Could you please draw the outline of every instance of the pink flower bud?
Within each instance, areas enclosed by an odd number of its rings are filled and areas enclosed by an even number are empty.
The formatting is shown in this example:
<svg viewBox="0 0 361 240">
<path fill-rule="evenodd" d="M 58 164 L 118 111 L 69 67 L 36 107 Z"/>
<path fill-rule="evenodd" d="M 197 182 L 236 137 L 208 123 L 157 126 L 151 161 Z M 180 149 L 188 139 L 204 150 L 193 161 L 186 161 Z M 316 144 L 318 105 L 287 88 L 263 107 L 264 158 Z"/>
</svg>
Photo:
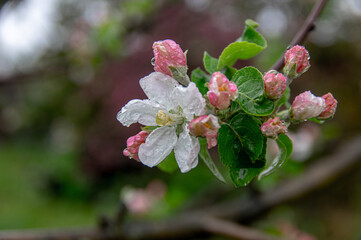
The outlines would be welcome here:
<svg viewBox="0 0 361 240">
<path fill-rule="evenodd" d="M 225 75 L 219 72 L 214 72 L 216 73 L 213 73 L 210 81 L 208 85 L 209 90 L 207 93 L 207 95 L 211 104 L 217 108 L 223 110 L 221 109 L 226 109 L 230 104 L 230 100 L 235 100 L 238 96 L 238 91 L 237 86 L 234 82 L 229 81 Z"/>
<path fill-rule="evenodd" d="M 127 148 L 123 151 L 123 155 L 126 156 L 127 156 L 136 160 L 139 161 L 138 153 L 140 145 L 145 142 L 146 137 L 150 134 L 149 133 L 145 131 L 142 131 L 140 132 L 134 136 L 128 138 L 127 141 Z"/>
<path fill-rule="evenodd" d="M 337 104 L 338 103 L 336 99 L 335 99 L 331 93 L 328 93 L 324 95 L 321 97 L 325 100 L 326 106 L 325 110 L 317 117 L 320 119 L 328 119 L 334 116 L 335 112 L 336 112 Z"/>
<path fill-rule="evenodd" d="M 218 118 L 213 115 L 203 115 L 199 117 L 194 119 L 189 123 L 188 128 L 191 134 L 195 136 L 199 136 L 206 137 L 207 141 L 208 149 L 213 147 L 217 145 L 217 142 L 218 130 L 220 126 L 218 122 Z"/>
<path fill-rule="evenodd" d="M 160 41 L 154 42 L 153 47 L 154 54 L 155 58 L 154 64 L 154 68 L 156 72 L 160 72 L 164 74 L 168 75 L 172 77 L 172 73 L 169 67 L 179 68 L 180 67 L 186 67 L 186 57 L 183 51 L 177 43 L 172 40 L 163 40 L 165 41 Z"/>
<path fill-rule="evenodd" d="M 297 45 L 289 49 L 285 54 L 284 63 L 285 65 L 283 71 L 286 75 L 292 78 L 297 77 L 303 73 L 307 71 L 310 66 L 309 59 L 310 59 L 308 51 L 302 46 Z"/>
<path fill-rule="evenodd" d="M 290 117 L 295 120 L 300 120 L 300 121 L 309 119 L 315 117 L 316 117 L 322 113 L 325 109 L 326 105 L 325 100 L 321 97 L 317 97 L 313 95 L 310 91 L 306 91 L 306 92 L 299 94 L 295 99 L 292 104 L 290 111 Z"/>
<path fill-rule="evenodd" d="M 263 78 L 264 83 L 265 87 L 265 93 L 268 98 L 275 100 L 280 98 L 286 89 L 287 85 L 287 78 L 282 74 L 275 71 L 268 71 Z"/>
<path fill-rule="evenodd" d="M 267 120 L 266 122 L 262 124 L 261 129 L 262 132 L 264 136 L 276 138 L 279 134 L 285 134 L 287 131 L 286 126 L 284 126 L 284 121 L 280 121 L 279 117 L 275 117 L 275 118 Z"/>
</svg>

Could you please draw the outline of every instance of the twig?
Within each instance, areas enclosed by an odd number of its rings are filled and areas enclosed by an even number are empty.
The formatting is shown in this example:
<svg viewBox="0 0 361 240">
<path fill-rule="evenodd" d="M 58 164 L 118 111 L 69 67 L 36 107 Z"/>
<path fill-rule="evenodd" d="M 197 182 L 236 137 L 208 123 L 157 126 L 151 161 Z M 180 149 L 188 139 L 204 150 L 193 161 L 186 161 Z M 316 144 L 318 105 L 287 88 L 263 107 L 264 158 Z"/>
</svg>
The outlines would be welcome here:
<svg viewBox="0 0 361 240">
<path fill-rule="evenodd" d="M 233 222 L 215 218 L 208 218 L 203 220 L 203 228 L 205 231 L 219 235 L 226 236 L 234 239 L 247 240 L 274 240 L 281 239 L 266 234 L 258 230 L 248 227 L 237 224 Z"/>
<path fill-rule="evenodd" d="M 320 159 L 306 170 L 302 175 L 270 190 L 260 195 L 255 200 L 254 198 L 240 204 L 242 200 L 241 198 L 228 202 L 220 204 L 208 211 L 208 213 L 215 216 L 241 220 L 246 220 L 276 205 L 298 198 L 315 190 L 332 181 L 351 167 L 360 162 L 361 158 L 361 135 L 358 135 L 353 139 L 342 144 L 334 154 Z"/>
<path fill-rule="evenodd" d="M 273 207 L 307 194 L 317 189 L 326 184 L 330 183 L 347 170 L 360 162 L 361 158 L 361 134 L 341 145 L 335 153 L 318 160 L 315 164 L 310 166 L 303 174 L 298 177 L 265 192 L 260 194 L 257 198 L 247 199 L 240 197 L 233 200 L 221 203 L 209 208 L 191 212 L 187 212 L 158 222 L 150 221 L 124 223 L 117 230 L 115 228 L 105 232 L 98 231 L 94 229 L 76 230 L 55 230 L 51 231 L 47 230 L 29 231 L 0 231 L 0 240 L 46 240 L 64 240 L 85 238 L 88 239 L 143 239 L 154 238 L 158 239 L 162 238 L 179 237 L 196 232 L 203 231 L 213 232 L 218 231 L 218 234 L 222 234 L 220 229 L 212 230 L 205 226 L 205 221 L 213 221 L 212 224 L 216 224 L 214 218 L 234 219 L 243 221 L 256 216 Z M 230 228 L 237 226 L 239 232 L 243 229 L 234 223 L 226 222 L 222 222 Z"/>
<path fill-rule="evenodd" d="M 314 29 L 314 22 L 317 18 L 321 12 L 324 6 L 327 2 L 329 0 L 319 0 L 315 5 L 312 10 L 311 12 L 305 21 L 303 25 L 294 37 L 290 43 L 289 46 L 293 46 L 299 44 L 300 44 L 304 41 L 308 34 L 308 33 Z M 273 69 L 278 71 L 282 68 L 283 64 L 283 53 L 280 57 L 270 69 Z"/>
</svg>

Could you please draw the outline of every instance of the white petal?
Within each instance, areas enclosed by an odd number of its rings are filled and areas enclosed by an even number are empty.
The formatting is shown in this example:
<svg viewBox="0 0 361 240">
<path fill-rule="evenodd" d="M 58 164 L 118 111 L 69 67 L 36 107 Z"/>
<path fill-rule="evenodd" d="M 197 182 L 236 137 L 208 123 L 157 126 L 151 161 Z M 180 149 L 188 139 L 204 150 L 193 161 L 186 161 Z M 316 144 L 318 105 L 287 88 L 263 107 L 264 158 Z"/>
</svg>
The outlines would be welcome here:
<svg viewBox="0 0 361 240">
<path fill-rule="evenodd" d="M 141 144 L 138 152 L 139 160 L 145 165 L 152 167 L 159 164 L 163 160 L 170 154 L 175 145 L 177 141 L 176 131 L 174 127 L 164 126 L 153 130 L 150 135 L 146 139 L 145 143 Z"/>
<path fill-rule="evenodd" d="M 172 101 L 170 101 L 170 97 L 174 88 L 178 86 L 179 84 L 176 80 L 170 77 L 169 76 L 159 72 L 154 72 L 149 75 L 141 79 L 140 80 L 139 82 L 143 90 L 149 99 L 154 101 L 165 107 L 168 110 L 172 109 L 177 106 L 172 106 Z"/>
<path fill-rule="evenodd" d="M 206 104 L 205 100 L 194 83 L 192 81 L 187 87 L 179 86 L 175 88 L 172 94 L 172 100 L 183 109 L 183 111 L 186 117 L 189 121 L 193 119 L 195 115 L 199 116 L 204 114 L 205 112 L 205 108 Z"/>
<path fill-rule="evenodd" d="M 189 136 L 189 131 L 185 129 L 185 131 L 181 132 L 179 136 L 178 140 L 174 148 L 175 157 L 179 167 L 182 173 L 188 172 L 188 171 L 197 166 L 198 162 L 198 156 L 200 149 L 200 145 L 198 139 L 190 135 Z"/>
<path fill-rule="evenodd" d="M 156 115 L 160 109 L 164 111 L 165 109 L 158 104 L 149 100 L 140 100 L 136 99 L 128 102 L 121 110 L 117 115 L 117 120 L 123 124 L 124 126 L 128 126 L 134 123 L 138 122 L 141 124 L 149 126 L 156 126 Z"/>
</svg>

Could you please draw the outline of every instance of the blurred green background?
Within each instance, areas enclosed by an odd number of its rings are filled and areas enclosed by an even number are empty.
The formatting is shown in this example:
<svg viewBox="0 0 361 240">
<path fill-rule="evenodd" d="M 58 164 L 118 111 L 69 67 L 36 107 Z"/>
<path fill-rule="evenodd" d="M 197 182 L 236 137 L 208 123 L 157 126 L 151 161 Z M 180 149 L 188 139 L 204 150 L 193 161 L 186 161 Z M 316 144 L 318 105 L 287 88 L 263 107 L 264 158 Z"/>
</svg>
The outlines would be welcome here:
<svg viewBox="0 0 361 240">
<path fill-rule="evenodd" d="M 239 67 L 252 64 L 265 72 L 282 53 L 303 22 L 315 2 L 310 0 L 259 0 L 255 1 L 239 0 L 109 0 L 105 1 L 95 0 L 11 0 L 1 1 L 0 18 L 0 229 L 51 228 L 95 225 L 101 215 L 113 216 L 123 201 L 129 212 L 126 218 L 161 218 L 185 209 L 196 208 L 208 200 L 219 201 L 234 194 L 247 193 L 249 188 L 236 189 L 218 182 L 203 164 L 186 174 L 162 172 L 156 168 L 150 169 L 121 155 L 128 137 L 138 133 L 139 125 L 126 128 L 116 121 L 116 113 L 131 99 L 145 97 L 138 83 L 138 79 L 154 71 L 150 61 L 153 56 L 152 43 L 157 40 L 172 39 L 188 50 L 189 73 L 200 65 L 205 50 L 217 58 L 222 49 L 241 35 L 244 21 L 250 17 L 260 23 L 259 29 L 268 41 L 268 48 L 251 61 L 237 63 Z M 331 91 L 339 103 L 335 118 L 322 126 L 308 124 L 292 129 L 295 145 L 295 152 L 291 160 L 279 171 L 255 184 L 253 188 L 264 189 L 302 173 L 308 164 L 332 152 L 341 142 L 361 133 L 360 117 L 361 85 L 361 2 L 357 0 L 330 0 L 316 23 L 316 28 L 309 36 L 305 44 L 310 53 L 312 66 L 308 72 L 292 83 L 292 97 L 309 89 L 317 96 Z M 336 182 L 317 192 L 294 202 L 277 207 L 250 225 L 269 232 L 288 234 L 303 232 L 306 239 L 361 239 L 361 167 L 357 167 Z"/>
</svg>

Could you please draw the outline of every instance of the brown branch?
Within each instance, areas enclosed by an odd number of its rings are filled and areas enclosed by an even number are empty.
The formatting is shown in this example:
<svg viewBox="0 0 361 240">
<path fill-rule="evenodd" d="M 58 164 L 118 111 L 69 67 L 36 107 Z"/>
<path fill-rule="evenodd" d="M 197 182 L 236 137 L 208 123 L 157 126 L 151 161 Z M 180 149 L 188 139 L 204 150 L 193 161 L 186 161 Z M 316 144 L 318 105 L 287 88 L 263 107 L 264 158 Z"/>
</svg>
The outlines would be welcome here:
<svg viewBox="0 0 361 240">
<path fill-rule="evenodd" d="M 225 235 L 228 231 L 222 231 L 222 227 L 231 229 L 233 237 L 250 234 L 250 230 L 228 221 L 233 219 L 243 221 L 256 216 L 273 207 L 299 197 L 310 193 L 325 185 L 330 183 L 347 170 L 359 163 L 361 159 L 361 135 L 345 142 L 338 148 L 336 152 L 319 160 L 308 168 L 303 174 L 278 186 L 250 199 L 243 199 L 242 196 L 233 200 L 217 204 L 212 207 L 191 212 L 186 212 L 176 216 L 159 221 L 128 222 L 118 226 L 113 226 L 101 231 L 93 229 L 73 230 L 55 230 L 51 231 L 47 230 L 27 231 L 0 231 L 0 240 L 41 240 L 46 239 L 59 240 L 78 239 L 82 238 L 93 239 L 145 239 L 154 238 L 158 239 L 162 238 L 179 237 L 198 232 L 203 231 Z M 225 222 L 214 218 L 218 218 L 229 219 Z M 216 224 L 220 224 L 216 229 L 212 229 Z M 213 226 L 207 226 L 207 222 Z"/>
<path fill-rule="evenodd" d="M 275 240 L 280 239 L 273 236 L 271 236 L 260 231 L 249 227 L 243 226 L 233 222 L 215 218 L 208 218 L 203 220 L 203 230 L 218 235 L 226 236 L 230 238 L 244 240 L 244 239 L 251 240 L 260 240 L 258 239 L 267 240 Z"/>
<path fill-rule="evenodd" d="M 311 12 L 305 21 L 303 25 L 294 37 L 288 46 L 293 46 L 299 44 L 301 44 L 305 39 L 307 37 L 308 33 L 314 29 L 314 23 L 317 18 L 321 12 L 328 0 L 319 0 L 315 5 L 312 10 Z M 283 65 L 283 53 L 278 60 L 276 62 L 270 69 L 278 70 L 279 72 Z"/>
</svg>

